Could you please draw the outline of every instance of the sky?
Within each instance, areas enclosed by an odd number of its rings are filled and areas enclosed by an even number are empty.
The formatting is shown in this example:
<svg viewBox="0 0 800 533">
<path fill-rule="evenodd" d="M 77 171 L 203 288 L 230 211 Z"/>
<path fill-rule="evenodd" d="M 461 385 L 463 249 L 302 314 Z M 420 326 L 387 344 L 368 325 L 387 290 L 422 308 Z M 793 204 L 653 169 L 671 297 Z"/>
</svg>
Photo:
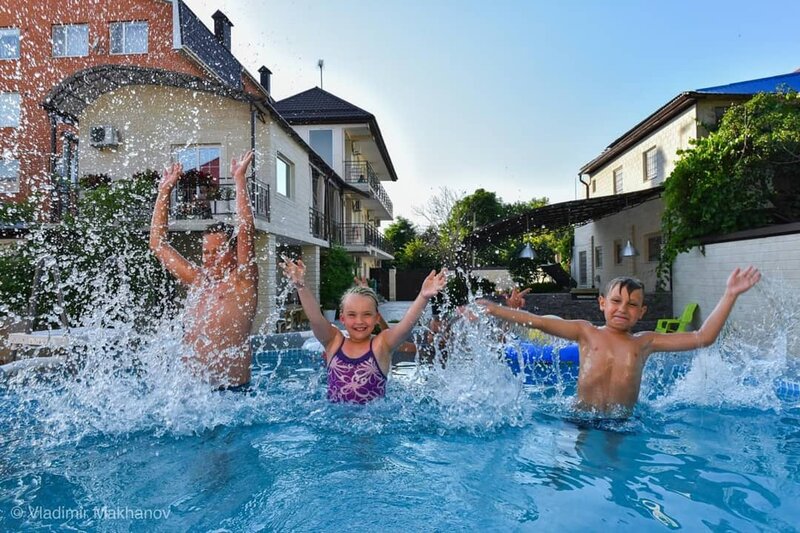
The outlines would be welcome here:
<svg viewBox="0 0 800 533">
<path fill-rule="evenodd" d="M 507 203 L 545 196 L 553 203 L 581 198 L 584 190 L 577 180 L 578 169 L 603 151 L 610 143 L 681 92 L 791 72 L 800 69 L 800 1 L 598 1 L 346 0 L 249 0 L 185 0 L 206 25 L 213 28 L 212 14 L 219 8 L 232 22 L 232 51 L 253 75 L 262 64 L 272 70 L 272 95 L 277 101 L 321 84 L 317 60 L 324 59 L 322 88 L 376 115 L 399 179 L 384 185 L 394 204 L 394 212 L 424 226 L 425 220 L 415 212 L 444 187 L 469 194 L 479 187 L 494 192 Z"/>
</svg>

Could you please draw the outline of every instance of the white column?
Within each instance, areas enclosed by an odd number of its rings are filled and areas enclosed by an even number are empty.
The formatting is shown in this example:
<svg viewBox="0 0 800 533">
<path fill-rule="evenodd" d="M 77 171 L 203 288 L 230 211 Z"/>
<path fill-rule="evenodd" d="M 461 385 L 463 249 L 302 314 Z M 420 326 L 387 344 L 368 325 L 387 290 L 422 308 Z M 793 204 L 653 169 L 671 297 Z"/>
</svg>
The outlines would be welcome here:
<svg viewBox="0 0 800 533">
<path fill-rule="evenodd" d="M 396 294 L 397 290 L 396 283 L 396 276 L 397 270 L 395 268 L 389 269 L 389 301 L 396 301 L 397 299 Z"/>
<path fill-rule="evenodd" d="M 256 259 L 259 274 L 258 291 L 258 302 L 256 316 L 253 324 L 252 333 L 268 333 L 273 332 L 275 327 L 276 295 L 277 264 L 276 257 L 276 241 L 274 235 L 257 230 L 255 239 L 256 251 Z"/>
<path fill-rule="evenodd" d="M 303 261 L 306 266 L 306 273 L 305 280 L 307 288 L 311 290 L 319 303 L 320 275 L 320 247 L 315 245 L 302 246 L 301 252 Z"/>
</svg>

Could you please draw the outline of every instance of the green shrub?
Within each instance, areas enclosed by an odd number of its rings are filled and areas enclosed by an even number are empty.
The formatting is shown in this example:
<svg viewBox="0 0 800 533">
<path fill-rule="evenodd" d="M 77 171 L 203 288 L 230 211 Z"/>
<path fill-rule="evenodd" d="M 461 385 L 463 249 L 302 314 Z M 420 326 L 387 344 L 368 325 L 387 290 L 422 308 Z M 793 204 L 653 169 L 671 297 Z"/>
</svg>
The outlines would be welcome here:
<svg viewBox="0 0 800 533">
<path fill-rule="evenodd" d="M 322 252 L 320 260 L 320 303 L 324 309 L 338 309 L 341 296 L 353 283 L 356 264 L 343 247 L 333 245 L 331 248 Z"/>
</svg>

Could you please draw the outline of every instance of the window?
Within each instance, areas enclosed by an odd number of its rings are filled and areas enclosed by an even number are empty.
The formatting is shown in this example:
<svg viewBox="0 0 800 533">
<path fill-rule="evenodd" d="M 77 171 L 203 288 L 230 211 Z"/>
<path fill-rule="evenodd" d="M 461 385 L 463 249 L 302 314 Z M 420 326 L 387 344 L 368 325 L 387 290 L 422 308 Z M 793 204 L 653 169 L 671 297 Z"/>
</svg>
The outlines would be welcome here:
<svg viewBox="0 0 800 533">
<path fill-rule="evenodd" d="M 120 22 L 120 23 L 110 23 L 110 39 L 111 41 L 110 54 L 143 54 L 148 52 L 148 26 L 147 22 Z"/>
<path fill-rule="evenodd" d="M 594 251 L 595 267 L 597 269 L 603 269 L 603 246 L 596 246 Z"/>
<path fill-rule="evenodd" d="M 19 127 L 20 119 L 20 108 L 21 102 L 19 93 L 0 93 L 0 127 L 10 127 L 14 128 Z"/>
<path fill-rule="evenodd" d="M 596 191 L 596 179 L 592 179 L 591 182 L 591 189 L 592 193 L 595 193 Z"/>
<path fill-rule="evenodd" d="M 0 193 L 15 193 L 19 192 L 19 176 L 20 166 L 18 160 L 10 159 L 0 159 Z"/>
<path fill-rule="evenodd" d="M 729 108 L 729 106 L 718 106 L 714 108 L 714 126 L 719 126 L 723 117 Z"/>
<path fill-rule="evenodd" d="M 662 250 L 662 234 L 650 235 L 652 236 L 647 237 L 647 260 L 650 262 L 656 262 L 660 261 Z"/>
<path fill-rule="evenodd" d="M 54 57 L 78 57 L 87 56 L 89 49 L 88 38 L 89 30 L 88 25 L 57 25 L 52 27 L 52 53 Z"/>
<path fill-rule="evenodd" d="M 658 177 L 658 154 L 657 149 L 654 147 L 644 152 L 644 181 L 656 180 Z"/>
<path fill-rule="evenodd" d="M 613 171 L 614 187 L 614 191 L 613 189 L 614 194 L 619 194 L 623 192 L 623 170 L 621 166 Z"/>
<path fill-rule="evenodd" d="M 619 240 L 614 240 L 614 256 L 615 264 L 620 265 L 623 261 L 622 252 L 623 246 L 622 242 Z"/>
<path fill-rule="evenodd" d="M 310 144 L 312 148 L 329 166 L 333 166 L 333 134 L 332 130 L 310 130 Z"/>
<path fill-rule="evenodd" d="M 588 282 L 587 256 L 587 251 L 580 251 L 579 256 L 578 267 L 579 285 L 586 286 Z"/>
<path fill-rule="evenodd" d="M 277 191 L 280 194 L 286 197 L 293 197 L 292 177 L 293 165 L 289 160 L 278 154 L 276 161 L 276 169 Z"/>
<path fill-rule="evenodd" d="M 175 161 L 182 164 L 184 172 L 195 169 L 209 174 L 218 181 L 220 176 L 221 147 L 212 145 L 196 145 L 187 147 L 177 147 L 173 148 L 173 157 Z"/>
<path fill-rule="evenodd" d="M 0 28 L 0 59 L 19 59 L 20 55 L 20 33 L 18 28 Z"/>
</svg>

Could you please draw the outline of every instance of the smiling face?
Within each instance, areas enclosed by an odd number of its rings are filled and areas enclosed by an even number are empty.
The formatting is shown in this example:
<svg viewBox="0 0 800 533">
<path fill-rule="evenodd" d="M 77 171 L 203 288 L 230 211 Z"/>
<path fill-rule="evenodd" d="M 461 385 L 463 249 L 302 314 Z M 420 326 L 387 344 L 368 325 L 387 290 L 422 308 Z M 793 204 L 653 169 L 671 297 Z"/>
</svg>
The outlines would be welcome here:
<svg viewBox="0 0 800 533">
<path fill-rule="evenodd" d="M 605 296 L 599 296 L 600 309 L 603 311 L 606 324 L 606 327 L 619 331 L 629 332 L 642 317 L 646 311 L 646 306 L 644 306 L 644 293 L 642 289 L 632 289 L 622 284 L 617 284 L 612 286 Z"/>
<path fill-rule="evenodd" d="M 376 304 L 374 299 L 368 296 L 357 294 L 349 294 L 342 300 L 339 318 L 347 330 L 351 340 L 357 341 L 369 339 L 378 321 L 378 313 Z"/>
</svg>

